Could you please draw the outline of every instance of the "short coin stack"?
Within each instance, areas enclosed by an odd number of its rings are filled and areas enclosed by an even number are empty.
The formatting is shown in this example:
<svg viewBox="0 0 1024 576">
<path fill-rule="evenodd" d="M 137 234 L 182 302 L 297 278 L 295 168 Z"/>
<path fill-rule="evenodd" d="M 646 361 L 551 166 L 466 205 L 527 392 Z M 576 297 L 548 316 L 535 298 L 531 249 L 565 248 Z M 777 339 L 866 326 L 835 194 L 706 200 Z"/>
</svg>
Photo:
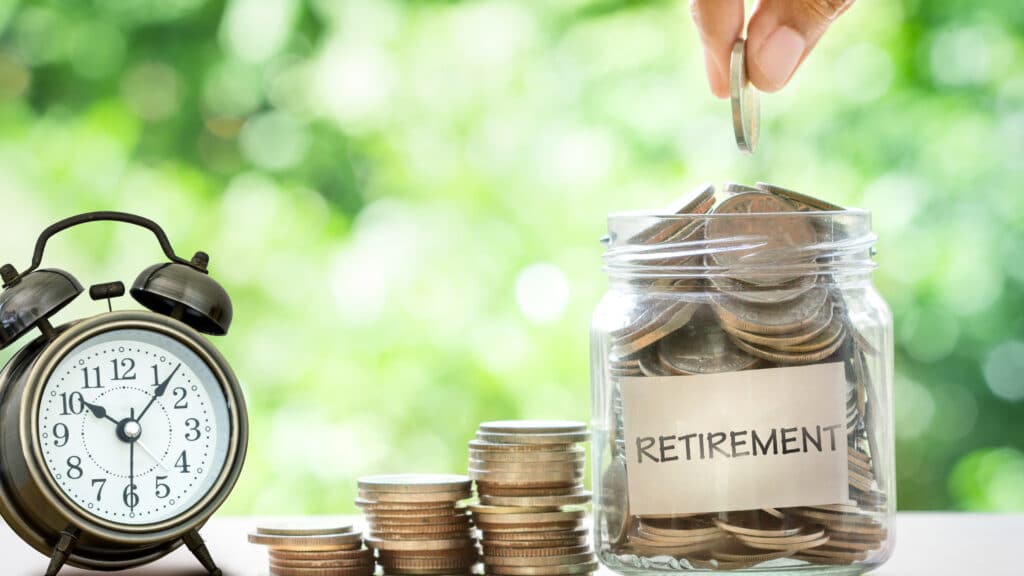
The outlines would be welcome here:
<svg viewBox="0 0 1024 576">
<path fill-rule="evenodd" d="M 369 528 L 369 534 L 366 540 L 368 546 L 377 550 L 378 560 L 387 575 L 440 575 L 469 573 L 478 560 L 478 550 L 472 527 L 472 520 L 466 508 L 458 503 L 471 497 L 471 480 L 465 476 L 428 474 L 403 474 L 362 477 L 359 481 L 359 497 L 355 504 L 365 512 Z"/>
<path fill-rule="evenodd" d="M 589 440 L 589 434 L 584 423 L 557 421 L 500 421 L 481 424 L 475 440 L 470 442 L 470 475 L 476 482 L 481 505 L 471 507 L 476 524 L 482 533 L 483 560 L 486 574 L 502 576 L 556 576 L 594 573 L 598 567 L 583 524 L 585 512 L 580 506 L 590 502 L 591 494 L 581 488 L 586 454 L 578 444 Z"/>
<path fill-rule="evenodd" d="M 372 576 L 375 568 L 372 550 L 363 547 L 362 535 L 349 524 L 323 522 L 305 522 L 277 524 L 258 527 L 256 531 L 249 534 L 249 542 L 269 547 L 270 573 L 274 576 Z"/>
</svg>

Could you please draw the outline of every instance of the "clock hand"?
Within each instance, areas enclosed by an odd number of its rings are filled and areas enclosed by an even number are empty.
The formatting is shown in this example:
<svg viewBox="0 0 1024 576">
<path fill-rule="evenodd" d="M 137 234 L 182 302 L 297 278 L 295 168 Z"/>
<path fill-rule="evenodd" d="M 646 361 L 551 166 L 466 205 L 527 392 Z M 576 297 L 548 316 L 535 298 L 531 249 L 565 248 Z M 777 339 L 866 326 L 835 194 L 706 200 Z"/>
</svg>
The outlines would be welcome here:
<svg viewBox="0 0 1024 576">
<path fill-rule="evenodd" d="M 129 490 L 130 494 L 135 494 L 134 473 L 134 452 L 135 442 L 133 441 L 129 442 L 130 450 L 130 479 Z M 128 497 L 131 511 L 134 512 L 135 502 L 135 497 Z M 132 420 L 135 420 L 134 413 L 134 408 L 131 411 L 131 416 Z"/>
<path fill-rule="evenodd" d="M 104 407 L 94 404 L 92 404 L 83 400 L 82 404 L 87 407 L 96 418 L 101 419 L 106 419 L 111 421 L 115 423 L 116 426 L 120 422 L 109 415 Z"/>
<path fill-rule="evenodd" d="M 149 402 L 139 415 L 135 420 L 140 421 L 156 401 L 159 398 L 163 396 L 170 382 L 182 364 L 178 362 L 178 364 L 167 378 L 157 385 L 153 395 Z"/>
<path fill-rule="evenodd" d="M 168 470 L 165 466 L 141 440 L 139 439 L 135 441 L 143 451 L 152 458 L 163 471 L 167 472 Z"/>
</svg>

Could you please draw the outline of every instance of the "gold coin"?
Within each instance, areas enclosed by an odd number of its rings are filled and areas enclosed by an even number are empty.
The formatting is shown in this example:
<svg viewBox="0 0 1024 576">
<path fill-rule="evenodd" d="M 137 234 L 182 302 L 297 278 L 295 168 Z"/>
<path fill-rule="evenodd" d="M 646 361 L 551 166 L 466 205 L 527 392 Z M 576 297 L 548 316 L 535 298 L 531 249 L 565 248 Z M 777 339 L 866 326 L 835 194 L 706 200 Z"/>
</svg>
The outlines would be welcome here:
<svg viewBox="0 0 1024 576">
<path fill-rule="evenodd" d="M 508 420 L 504 421 L 495 421 L 480 423 L 479 431 L 491 433 L 516 434 L 525 434 L 529 435 L 538 434 L 563 434 L 586 433 L 588 428 L 584 422 L 556 420 Z"/>
<path fill-rule="evenodd" d="M 389 540 L 371 537 L 365 539 L 366 544 L 371 548 L 380 550 L 452 550 L 464 548 L 472 544 L 473 540 L 467 536 L 466 538 L 438 540 Z"/>
<path fill-rule="evenodd" d="M 451 512 L 454 508 L 453 502 L 445 500 L 434 502 L 391 502 L 367 499 L 365 498 L 358 498 L 354 501 L 356 506 L 368 513 L 379 512 L 389 512 L 408 514 L 446 514 Z"/>
<path fill-rule="evenodd" d="M 438 517 L 402 517 L 397 519 L 389 518 L 380 518 L 368 515 L 367 520 L 371 529 L 422 529 L 426 530 L 439 529 L 453 529 L 457 527 L 469 527 L 471 523 L 471 517 L 463 515 L 464 516 Z"/>
<path fill-rule="evenodd" d="M 511 486 L 499 483 L 494 483 L 484 480 L 477 480 L 478 493 L 481 495 L 502 496 L 562 496 L 576 494 L 583 490 L 582 484 L 577 484 L 570 486 L 540 487 L 532 487 Z"/>
<path fill-rule="evenodd" d="M 510 433 L 478 431 L 476 437 L 479 441 L 494 443 L 542 445 L 553 444 L 573 444 L 589 441 L 590 435 L 589 431 L 558 433 Z"/>
<path fill-rule="evenodd" d="M 554 541 L 585 538 L 589 535 L 589 530 L 580 526 L 570 528 L 554 530 L 544 527 L 533 530 L 518 530 L 510 531 L 492 530 L 484 532 L 483 540 L 491 545 L 501 545 L 500 542 L 532 542 L 549 540 Z"/>
<path fill-rule="evenodd" d="M 353 532 L 354 528 L 352 524 L 340 522 L 334 522 L 327 520 L 311 520 L 307 521 L 281 522 L 257 527 L 257 534 L 283 536 L 307 536 L 340 534 Z"/>
<path fill-rule="evenodd" d="M 478 551 L 474 542 L 468 542 L 464 547 L 452 549 L 428 550 L 377 550 L 378 558 L 383 562 L 387 562 L 393 559 L 438 558 L 440 557 L 449 558 L 462 557 L 474 559 L 478 558 Z"/>
<path fill-rule="evenodd" d="M 370 500 L 376 502 L 405 503 L 429 503 L 448 502 L 452 503 L 467 499 L 471 497 L 471 490 L 449 492 L 376 492 L 360 489 L 359 494 L 359 499 Z"/>
<path fill-rule="evenodd" d="M 412 532 L 380 531 L 373 530 L 369 532 L 369 536 L 380 540 L 401 541 L 415 541 L 464 538 L 472 538 L 469 526 L 458 530 L 439 532 L 424 532 L 426 531 Z"/>
<path fill-rule="evenodd" d="M 559 507 L 524 507 L 504 506 L 470 505 L 469 508 L 474 515 L 507 514 L 533 514 L 541 512 L 555 512 L 559 511 Z"/>
<path fill-rule="evenodd" d="M 487 565 L 486 570 L 487 574 L 493 574 L 503 576 L 557 576 L 573 574 L 588 574 L 594 572 L 598 569 L 598 563 L 594 561 L 578 564 L 547 566 L 519 566 Z"/>
<path fill-rule="evenodd" d="M 318 569 L 335 568 L 347 568 L 372 567 L 375 560 L 371 557 L 355 559 L 336 559 L 322 560 L 300 559 L 283 559 L 271 557 L 270 562 L 270 567 L 299 568 L 314 568 Z"/>
<path fill-rule="evenodd" d="M 799 525 L 794 526 L 790 523 L 759 511 L 753 511 L 745 513 L 730 513 L 724 518 L 713 518 L 713 522 L 721 529 L 730 533 L 750 536 L 771 537 L 784 537 L 791 536 L 801 533 L 804 529 Z"/>
<path fill-rule="evenodd" d="M 358 484 L 359 489 L 378 493 L 387 492 L 422 493 L 431 492 L 449 493 L 469 490 L 471 486 L 470 479 L 462 475 L 440 474 L 395 474 L 391 475 L 384 475 L 366 476 L 359 479 Z"/>
<path fill-rule="evenodd" d="M 469 441 L 468 445 L 471 450 L 480 450 L 492 452 L 561 452 L 572 451 L 582 449 L 573 443 L 553 444 L 502 443 L 483 441 L 478 439 L 474 439 Z"/>
<path fill-rule="evenodd" d="M 496 538 L 498 534 L 517 533 L 533 533 L 557 531 L 561 530 L 566 531 L 580 529 L 584 523 L 580 520 L 567 522 L 554 522 L 523 524 L 491 524 L 480 522 L 477 523 L 478 528 L 484 532 L 486 538 Z"/>
<path fill-rule="evenodd" d="M 476 512 L 474 518 L 480 523 L 514 525 L 534 525 L 539 524 L 572 522 L 580 520 L 585 517 L 585 512 L 581 510 L 564 510 L 566 511 L 543 512 L 538 513 L 532 512 L 508 513 Z"/>
<path fill-rule="evenodd" d="M 574 476 L 582 473 L 584 468 L 584 460 L 560 462 L 495 462 L 469 459 L 469 469 L 481 472 L 502 474 L 503 473 L 523 474 L 532 471 L 542 474 L 551 475 L 567 475 Z"/>
<path fill-rule="evenodd" d="M 438 557 L 434 558 L 400 558 L 390 559 L 386 563 L 382 562 L 386 572 L 391 573 L 415 574 L 436 573 L 440 571 L 446 571 L 460 570 L 472 567 L 477 562 L 477 558 L 449 558 Z"/>
<path fill-rule="evenodd" d="M 373 566 L 350 568 L 322 568 L 288 567 L 271 567 L 270 573 L 274 576 L 373 576 Z"/>
<path fill-rule="evenodd" d="M 593 552 L 587 551 L 586 552 L 560 556 L 485 556 L 481 559 L 486 566 L 557 566 L 576 565 L 594 561 L 595 559 Z"/>
<path fill-rule="evenodd" d="M 474 480 L 518 486 L 555 486 L 576 485 L 582 480 L 584 474 L 582 470 L 570 470 L 566 472 L 538 472 L 534 473 L 524 472 L 507 472 L 470 469 L 469 474 Z"/>
<path fill-rule="evenodd" d="M 548 496 L 506 496 L 480 495 L 481 504 L 495 506 L 530 507 L 556 507 L 587 504 L 591 501 L 593 495 L 589 492 L 582 492 L 577 494 Z"/>
<path fill-rule="evenodd" d="M 543 451 L 515 452 L 470 449 L 470 459 L 487 462 L 504 462 L 520 464 L 555 462 L 573 462 L 585 460 L 585 450 L 580 447 L 572 447 L 571 449 L 552 452 Z"/>
<path fill-rule="evenodd" d="M 254 533 L 248 535 L 249 543 L 263 545 L 276 549 L 285 550 L 318 551 L 325 550 L 352 550 L 361 547 L 362 536 L 359 532 L 328 535 L 302 536 L 291 536 L 269 535 Z"/>
<path fill-rule="evenodd" d="M 373 551 L 366 548 L 360 548 L 351 550 L 315 551 L 289 550 L 269 549 L 268 554 L 271 559 L 284 560 L 304 560 L 308 561 L 327 560 L 356 560 L 365 561 L 373 559 Z"/>
<path fill-rule="evenodd" d="M 494 556 L 516 556 L 516 554 L 541 554 L 546 550 L 572 549 L 588 547 L 586 536 L 579 538 L 570 538 L 558 540 L 492 540 L 484 538 L 482 542 L 483 548 L 483 553 L 490 554 Z"/>
</svg>

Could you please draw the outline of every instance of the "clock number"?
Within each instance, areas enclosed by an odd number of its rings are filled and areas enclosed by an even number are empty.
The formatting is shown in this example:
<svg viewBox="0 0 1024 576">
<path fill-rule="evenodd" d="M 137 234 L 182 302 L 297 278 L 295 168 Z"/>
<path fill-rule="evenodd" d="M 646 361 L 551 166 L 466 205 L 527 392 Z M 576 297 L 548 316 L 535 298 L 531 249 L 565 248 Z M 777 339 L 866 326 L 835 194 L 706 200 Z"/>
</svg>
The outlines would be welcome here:
<svg viewBox="0 0 1024 576">
<path fill-rule="evenodd" d="M 189 473 L 190 469 L 187 458 L 187 451 L 182 451 L 179 457 L 175 462 L 174 467 L 179 469 L 182 474 L 186 474 Z"/>
<path fill-rule="evenodd" d="M 123 492 L 122 498 L 125 506 L 133 509 L 139 505 L 140 499 L 137 493 L 137 485 L 133 483 L 129 483 L 125 488 Z"/>
<path fill-rule="evenodd" d="M 171 491 L 170 486 L 162 481 L 167 480 L 168 476 L 156 476 L 155 481 L 155 494 L 158 499 L 166 499 L 170 495 Z"/>
<path fill-rule="evenodd" d="M 190 442 L 198 440 L 201 436 L 201 433 L 199 429 L 201 423 L 195 418 L 190 418 L 185 421 L 186 425 L 189 429 L 185 436 L 185 439 Z"/>
<path fill-rule="evenodd" d="M 67 446 L 69 439 L 69 431 L 67 426 L 62 423 L 57 423 L 53 428 L 53 434 L 55 438 L 54 445 L 57 447 L 62 447 Z"/>
<path fill-rule="evenodd" d="M 80 479 L 83 475 L 83 471 L 81 467 L 81 458 L 77 456 L 72 456 L 67 459 L 68 471 L 67 476 L 72 479 Z"/>
<path fill-rule="evenodd" d="M 119 360 L 115 359 L 111 360 L 114 374 L 112 380 L 120 381 L 123 380 L 136 380 L 135 369 L 135 361 L 130 358 L 124 358 Z"/>
<path fill-rule="evenodd" d="M 93 368 L 83 367 L 81 371 L 83 375 L 84 382 L 83 389 L 98 389 L 103 388 L 102 384 L 100 367 L 97 366 Z M 89 385 L 93 378 L 90 378 L 90 372 L 94 373 L 95 377 L 95 385 Z"/>
<path fill-rule="evenodd" d="M 60 396 L 62 400 L 62 415 L 65 416 L 81 414 L 84 410 L 84 398 L 80 392 L 74 392 L 70 393 L 61 393 Z"/>
<path fill-rule="evenodd" d="M 176 400 L 173 406 L 174 409 L 188 409 L 188 403 L 186 399 L 187 395 L 187 391 L 182 387 L 178 387 L 173 389 L 173 395 L 175 396 Z"/>
<path fill-rule="evenodd" d="M 97 502 L 101 501 L 103 490 L 108 479 L 103 479 L 92 479 L 91 483 L 93 487 L 100 486 L 97 490 L 97 494 L 96 498 Z"/>
</svg>

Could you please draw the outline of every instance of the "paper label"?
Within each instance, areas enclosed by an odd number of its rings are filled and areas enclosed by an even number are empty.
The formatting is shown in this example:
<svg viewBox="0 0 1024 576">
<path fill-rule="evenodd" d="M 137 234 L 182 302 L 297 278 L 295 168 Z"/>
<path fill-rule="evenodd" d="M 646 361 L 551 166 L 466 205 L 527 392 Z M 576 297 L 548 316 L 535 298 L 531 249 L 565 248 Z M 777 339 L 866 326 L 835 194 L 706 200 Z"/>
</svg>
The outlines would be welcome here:
<svg viewBox="0 0 1024 576">
<path fill-rule="evenodd" d="M 703 375 L 621 378 L 630 512 L 635 515 L 680 514 L 830 504 L 849 500 L 846 422 L 846 381 L 842 362 Z"/>
</svg>

